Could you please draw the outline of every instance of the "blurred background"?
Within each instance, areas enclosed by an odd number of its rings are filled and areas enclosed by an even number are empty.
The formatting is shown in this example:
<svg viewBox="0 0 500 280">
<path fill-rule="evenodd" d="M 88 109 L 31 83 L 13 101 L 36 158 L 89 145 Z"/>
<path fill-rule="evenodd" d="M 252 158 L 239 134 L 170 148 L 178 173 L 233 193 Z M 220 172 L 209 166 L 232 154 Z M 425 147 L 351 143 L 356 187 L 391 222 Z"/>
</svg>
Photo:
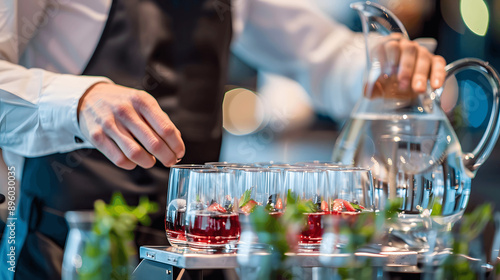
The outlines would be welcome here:
<svg viewBox="0 0 500 280">
<path fill-rule="evenodd" d="M 333 120 L 327 116 L 315 112 L 308 94 L 298 83 L 285 77 L 263 72 L 252 68 L 233 55 L 230 62 L 229 81 L 224 101 L 224 135 L 220 161 L 249 162 L 277 161 L 292 162 L 314 160 L 330 161 L 335 142 L 345 120 Z M 432 37 L 438 41 L 435 53 L 444 57 L 448 63 L 464 57 L 475 57 L 490 62 L 496 69 L 500 69 L 500 0 L 439 0 L 435 1 L 407 0 L 381 0 L 375 1 L 387 7 L 397 15 L 406 27 L 411 39 Z M 457 133 L 464 152 L 471 152 L 479 142 L 487 124 L 492 102 L 490 89 L 486 79 L 478 76 L 466 81 L 457 76 L 457 80 L 451 80 L 445 85 L 446 90 L 458 90 L 460 94 L 456 105 L 445 110 Z M 500 204 L 500 144 L 497 144 L 490 157 L 479 170 L 476 177 L 472 182 L 472 191 L 468 209 L 487 201 L 492 202 L 498 212 Z M 362 31 L 358 15 L 348 7 L 354 1 L 340 0 L 310 0 L 311 5 L 316 5 L 331 19 L 346 25 L 354 31 Z"/>
</svg>

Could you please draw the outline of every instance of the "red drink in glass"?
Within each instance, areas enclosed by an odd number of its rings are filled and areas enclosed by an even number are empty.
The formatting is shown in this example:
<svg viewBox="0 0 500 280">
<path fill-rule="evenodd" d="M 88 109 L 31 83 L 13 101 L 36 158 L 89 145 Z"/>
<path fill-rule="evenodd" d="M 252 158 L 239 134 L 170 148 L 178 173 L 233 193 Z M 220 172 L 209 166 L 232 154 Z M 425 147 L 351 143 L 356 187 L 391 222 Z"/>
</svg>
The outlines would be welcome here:
<svg viewBox="0 0 500 280">
<path fill-rule="evenodd" d="M 362 212 L 356 212 L 344 211 L 342 212 L 332 211 L 328 218 L 329 219 L 331 219 L 330 226 L 332 226 L 331 230 L 336 234 L 340 233 L 341 226 L 345 226 L 352 227 L 356 222 L 359 216 L 360 215 L 364 213 Z"/>
<path fill-rule="evenodd" d="M 175 243 L 185 243 L 186 239 L 185 234 L 185 211 L 179 211 L 174 214 L 173 221 L 170 220 L 172 219 L 165 219 L 165 227 L 167 236 L 172 245 L 178 245 Z"/>
<path fill-rule="evenodd" d="M 187 230 L 187 239 L 192 246 L 204 248 L 207 247 L 212 247 L 215 245 L 224 245 L 237 242 L 240 235 L 240 226 L 239 217 L 237 213 L 226 214 L 203 211 L 196 211 L 190 213 L 188 217 L 191 221 Z"/>
<path fill-rule="evenodd" d="M 323 228 L 322 221 L 323 216 L 331 214 L 328 212 L 318 212 L 316 213 L 306 213 L 307 217 L 307 223 L 301 233 L 299 237 L 299 244 L 302 245 L 318 244 L 319 245 L 322 239 L 323 232 Z"/>
<path fill-rule="evenodd" d="M 338 207 L 333 207 L 335 211 L 322 211 L 314 213 L 306 213 L 307 217 L 307 223 L 304 227 L 299 237 L 299 244 L 302 248 L 311 249 L 316 249 L 320 245 L 324 231 L 324 227 L 322 221 L 323 218 L 331 219 L 335 219 L 338 221 L 341 221 L 336 219 L 344 220 L 350 227 L 354 224 L 358 216 L 358 215 L 363 212 L 359 212 L 353 208 L 351 204 L 346 201 L 342 200 L 342 206 Z M 334 222 L 334 230 L 338 232 L 340 223 L 338 222 Z"/>
</svg>

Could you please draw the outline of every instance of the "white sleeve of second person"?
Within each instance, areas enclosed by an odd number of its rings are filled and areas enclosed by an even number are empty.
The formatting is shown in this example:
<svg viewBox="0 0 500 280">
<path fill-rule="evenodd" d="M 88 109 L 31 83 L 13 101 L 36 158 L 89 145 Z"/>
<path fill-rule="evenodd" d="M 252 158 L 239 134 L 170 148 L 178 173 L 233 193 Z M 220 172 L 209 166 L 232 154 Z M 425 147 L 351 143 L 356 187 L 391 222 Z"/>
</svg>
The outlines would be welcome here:
<svg viewBox="0 0 500 280">
<path fill-rule="evenodd" d="M 5 1 L 0 4 L 0 142 L 0 149 L 26 157 L 33 157 L 68 151 L 92 146 L 81 134 L 77 118 L 77 108 L 80 97 L 94 84 L 100 82 L 111 82 L 108 78 L 58 74 L 37 68 L 28 69 L 17 64 L 19 57 L 17 30 L 17 1 Z M 84 141 L 77 141 L 76 136 Z"/>
<path fill-rule="evenodd" d="M 289 77 L 299 82 L 311 96 L 315 109 L 331 116 L 335 119 L 343 119 L 348 117 L 357 100 L 361 96 L 366 58 L 365 48 L 362 34 L 353 32 L 346 27 L 328 18 L 310 2 L 303 0 L 238 0 L 234 6 L 234 36 L 232 50 L 236 55 L 253 67 Z"/>
</svg>

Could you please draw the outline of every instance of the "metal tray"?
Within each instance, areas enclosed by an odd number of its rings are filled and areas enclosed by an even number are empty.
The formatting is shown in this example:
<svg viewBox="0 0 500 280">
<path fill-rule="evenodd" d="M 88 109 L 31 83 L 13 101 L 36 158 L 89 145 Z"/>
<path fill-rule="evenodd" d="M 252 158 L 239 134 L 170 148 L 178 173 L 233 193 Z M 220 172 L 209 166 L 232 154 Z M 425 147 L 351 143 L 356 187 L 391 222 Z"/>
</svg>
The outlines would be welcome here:
<svg viewBox="0 0 500 280">
<path fill-rule="evenodd" d="M 149 260 L 181 268 L 190 269 L 230 269 L 238 267 L 236 253 L 223 253 L 211 254 L 193 250 L 188 248 L 184 248 L 161 246 L 142 246 L 140 249 L 140 259 Z M 317 252 L 304 252 L 300 253 L 286 253 L 297 264 L 303 267 L 340 267 L 346 264 L 350 256 L 349 254 L 321 254 Z M 401 252 L 383 251 L 379 254 L 367 253 L 357 253 L 355 255 L 379 260 L 382 262 L 373 262 L 374 265 L 382 264 L 384 263 L 388 266 L 416 266 L 418 263 L 418 253 L 410 251 Z"/>
</svg>

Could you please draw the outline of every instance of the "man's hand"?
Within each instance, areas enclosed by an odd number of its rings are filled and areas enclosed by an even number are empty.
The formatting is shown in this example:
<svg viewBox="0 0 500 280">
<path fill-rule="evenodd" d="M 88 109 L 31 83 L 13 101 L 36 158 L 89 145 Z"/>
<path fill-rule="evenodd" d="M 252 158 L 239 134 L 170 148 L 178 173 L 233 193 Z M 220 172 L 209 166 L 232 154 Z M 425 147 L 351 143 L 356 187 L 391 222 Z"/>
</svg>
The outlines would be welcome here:
<svg viewBox="0 0 500 280">
<path fill-rule="evenodd" d="M 151 168 L 158 158 L 165 166 L 170 166 L 176 163 L 184 156 L 185 148 L 181 135 L 166 113 L 162 111 L 154 97 L 146 92 L 113 84 L 99 83 L 88 89 L 80 100 L 78 108 L 79 123 L 83 135 L 99 150 L 116 165 L 125 169 L 133 169 L 138 165 L 144 168 Z"/>
<path fill-rule="evenodd" d="M 371 56 L 375 57 L 380 63 L 382 71 L 375 84 L 372 93 L 366 92 L 371 98 L 375 97 L 404 98 L 413 97 L 418 94 L 426 92 L 427 87 L 427 82 L 430 81 L 430 85 L 434 90 L 443 86 L 446 75 L 445 69 L 446 63 L 443 57 L 430 53 L 425 47 L 421 46 L 416 42 L 405 39 L 398 34 L 394 34 L 389 38 L 382 42 L 371 52 Z"/>
</svg>

